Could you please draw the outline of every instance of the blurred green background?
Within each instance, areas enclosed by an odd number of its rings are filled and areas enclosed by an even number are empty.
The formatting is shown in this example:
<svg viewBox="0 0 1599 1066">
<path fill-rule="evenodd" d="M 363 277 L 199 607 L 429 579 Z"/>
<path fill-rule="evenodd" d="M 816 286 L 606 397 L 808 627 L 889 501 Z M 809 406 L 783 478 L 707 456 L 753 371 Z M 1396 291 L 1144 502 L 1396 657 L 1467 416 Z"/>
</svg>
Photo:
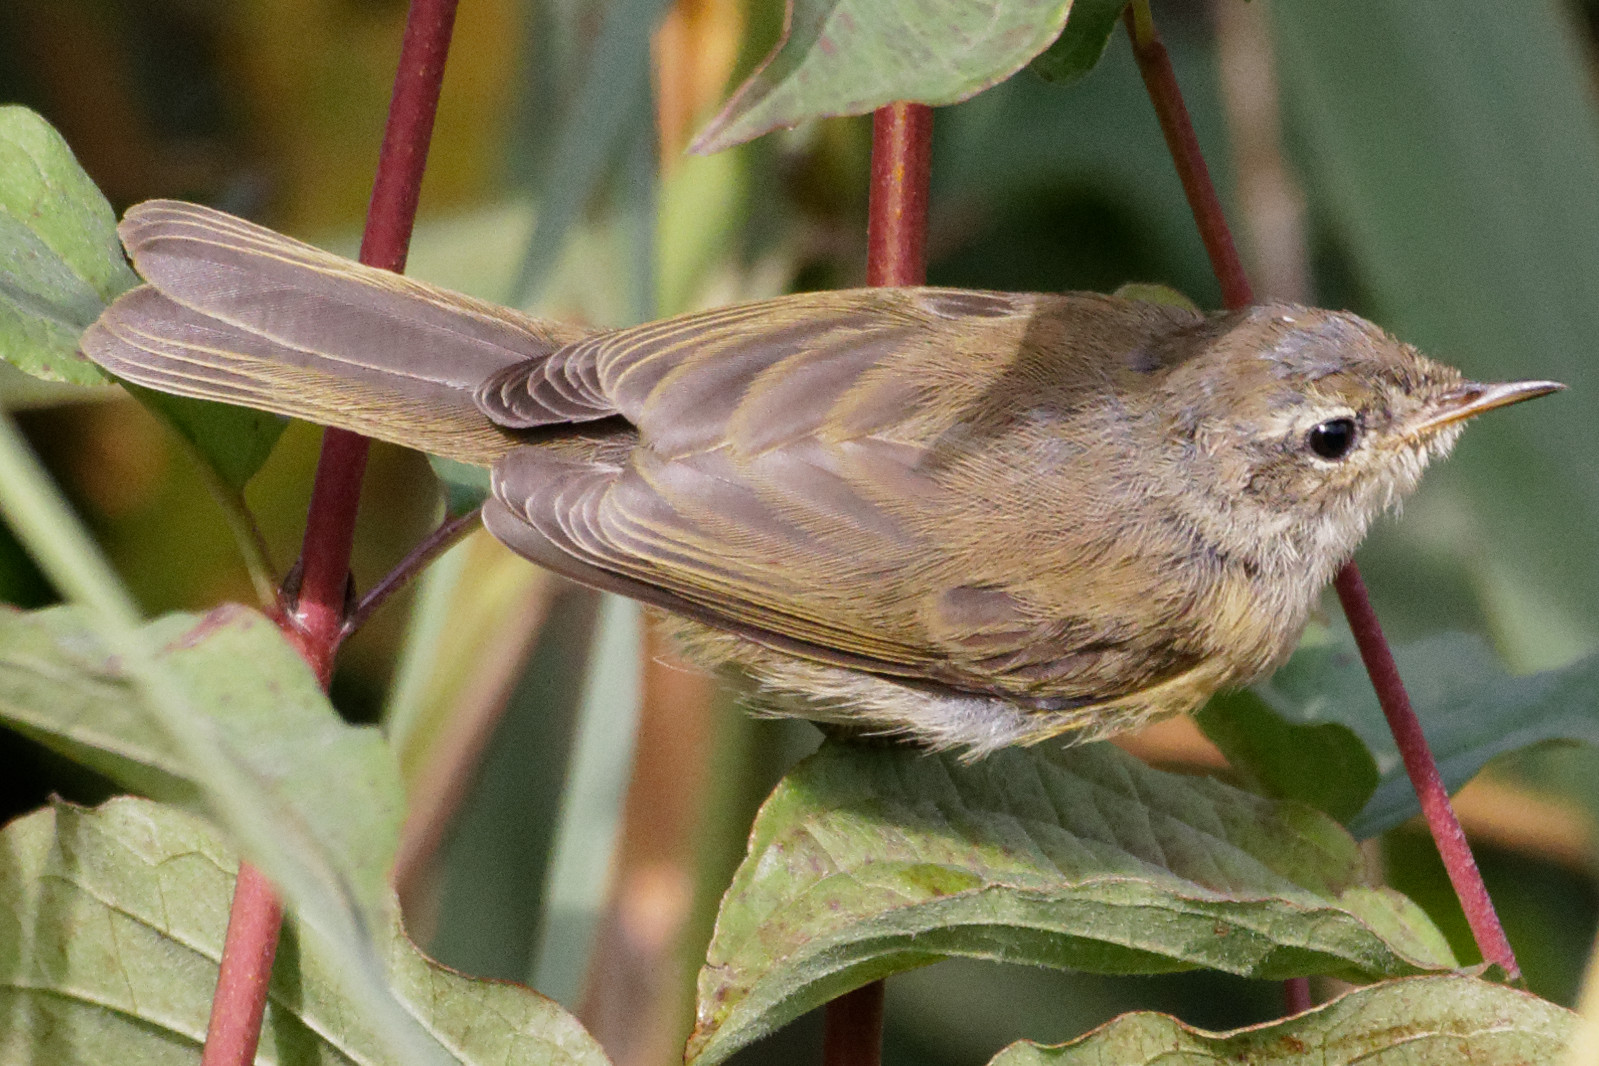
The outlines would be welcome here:
<svg viewBox="0 0 1599 1066">
<path fill-rule="evenodd" d="M 1477 378 L 1560 378 L 1568 394 L 1483 420 L 1396 520 L 1382 522 L 1358 557 L 1395 643 L 1449 628 L 1483 633 L 1515 671 L 1550 668 L 1591 652 L 1599 638 L 1599 436 L 1592 432 L 1599 330 L 1599 140 L 1593 62 L 1599 3 L 1396 0 L 1174 0 L 1154 7 L 1260 294 L 1356 310 Z M 630 644 L 590 640 L 629 623 L 476 543 L 422 594 L 393 601 L 345 648 L 333 695 L 351 720 L 389 722 L 419 766 L 470 704 L 482 735 L 451 778 L 460 803 L 406 895 L 414 934 L 442 960 L 472 973 L 531 980 L 578 1009 L 619 1061 L 666 1061 L 688 1022 L 692 971 L 755 803 L 816 736 L 809 726 L 752 721 L 648 655 L 637 758 L 624 712 Z M 462 0 L 410 272 L 476 295 L 608 325 L 790 289 L 858 285 L 864 277 L 868 119 L 826 120 L 707 159 L 684 157 L 683 144 L 777 36 L 778 0 Z M 13 0 L 0 7 L 0 102 L 28 104 L 58 126 L 117 209 L 151 196 L 207 201 L 344 252 L 356 246 L 406 8 L 403 0 Z M 1071 87 L 1021 74 L 936 116 L 929 278 L 932 283 L 1008 289 L 1111 289 L 1127 281 L 1162 281 L 1213 307 L 1219 298 L 1125 42 L 1118 33 L 1098 69 Z M 131 401 L 110 398 L 20 410 L 24 428 L 149 612 L 254 598 L 222 516 L 165 430 Z M 1534 991 L 1570 1003 L 1593 937 L 1599 768 L 1591 750 L 1568 745 L 1503 758 L 1462 798 L 1462 812 Z M 1116 980 L 949 962 L 890 982 L 887 1062 L 973 1063 L 1015 1038 L 1062 1039 L 1129 1008 L 1155 1007 L 1207 1028 L 1238 1026 L 1280 1014 L 1279 988 L 1206 974 Z M 379 445 L 367 478 L 354 572 L 367 588 L 438 520 L 440 493 L 424 458 Z M 318 433 L 295 425 L 247 493 L 281 571 L 295 557 Z M 0 813 L 25 812 L 52 792 L 92 802 L 105 786 L 12 735 L 0 736 Z M 1426 836 L 1405 828 L 1372 847 L 1372 860 L 1464 942 L 1464 929 Z M 54 595 L 9 536 L 0 530 L 0 599 L 38 607 Z M 811 1018 L 742 1055 L 741 1062 L 815 1062 L 819 1031 Z M 1178 764 L 1207 758 L 1191 733 L 1151 750 Z M 639 1009 L 660 1017 L 655 1038 L 637 1037 Z M 598 842 L 584 858 L 560 849 L 580 836 Z M 671 9 L 653 42 L 640 30 Z M 653 990 L 620 987 L 645 970 Z"/>
</svg>

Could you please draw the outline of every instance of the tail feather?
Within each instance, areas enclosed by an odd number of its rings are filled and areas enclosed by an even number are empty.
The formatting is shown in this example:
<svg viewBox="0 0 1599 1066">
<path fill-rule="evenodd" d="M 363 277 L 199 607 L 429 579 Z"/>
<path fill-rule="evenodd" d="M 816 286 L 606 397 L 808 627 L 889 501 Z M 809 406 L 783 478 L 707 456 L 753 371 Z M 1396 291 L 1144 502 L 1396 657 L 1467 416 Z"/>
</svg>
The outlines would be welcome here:
<svg viewBox="0 0 1599 1066">
<path fill-rule="evenodd" d="M 586 334 L 581 328 L 536 319 L 381 270 L 368 268 L 211 209 L 167 201 L 153 201 L 131 209 L 119 230 L 135 266 L 150 284 L 123 294 L 79 342 L 85 355 L 124 379 L 165 391 L 249 406 L 338 427 L 469 462 L 488 463 L 518 442 L 519 435 L 495 425 L 475 405 L 472 392 L 486 378 L 510 365 L 545 356 Z"/>
</svg>

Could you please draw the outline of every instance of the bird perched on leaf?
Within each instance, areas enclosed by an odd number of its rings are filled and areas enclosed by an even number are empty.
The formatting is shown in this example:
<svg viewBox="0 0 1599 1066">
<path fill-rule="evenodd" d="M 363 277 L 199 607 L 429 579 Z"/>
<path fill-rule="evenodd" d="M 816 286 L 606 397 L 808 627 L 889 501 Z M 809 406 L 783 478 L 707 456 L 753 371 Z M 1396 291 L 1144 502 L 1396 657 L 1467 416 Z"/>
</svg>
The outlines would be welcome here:
<svg viewBox="0 0 1599 1066">
<path fill-rule="evenodd" d="M 569 578 L 670 611 L 686 650 L 705 663 L 735 662 L 784 694 L 783 712 L 978 753 L 1066 733 L 1072 741 L 1103 737 L 1198 706 L 1209 694 L 1268 672 L 1292 651 L 1318 594 L 1380 513 L 1413 489 L 1426 465 L 1449 451 L 1468 417 L 1561 388 L 1553 382 L 1473 383 L 1352 314 L 1275 304 L 1216 314 L 1114 296 L 894 288 L 797 294 L 618 330 L 593 331 L 527 316 L 333 256 L 214 210 L 159 200 L 130 210 L 120 234 L 146 284 L 121 296 L 82 337 L 82 351 L 117 376 L 151 388 L 270 410 L 493 468 L 485 526 L 514 551 Z"/>
</svg>

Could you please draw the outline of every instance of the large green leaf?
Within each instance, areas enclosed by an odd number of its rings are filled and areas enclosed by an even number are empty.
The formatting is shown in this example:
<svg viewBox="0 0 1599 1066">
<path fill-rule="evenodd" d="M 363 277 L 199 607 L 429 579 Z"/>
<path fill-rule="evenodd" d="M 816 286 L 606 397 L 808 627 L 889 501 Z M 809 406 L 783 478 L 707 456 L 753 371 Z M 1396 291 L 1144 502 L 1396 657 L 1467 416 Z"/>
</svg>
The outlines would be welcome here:
<svg viewBox="0 0 1599 1066">
<path fill-rule="evenodd" d="M 1565 4 L 1471 0 L 1282 0 L 1272 5 L 1289 138 L 1300 149 L 1311 206 L 1333 229 L 1370 303 L 1367 312 L 1406 339 L 1481 379 L 1540 378 L 1566 381 L 1571 391 L 1532 407 L 1487 415 L 1467 431 L 1455 459 L 1434 471 L 1393 535 L 1411 545 L 1411 560 L 1442 557 L 1468 560 L 1498 645 L 1523 669 L 1558 665 L 1599 644 L 1599 513 L 1599 439 L 1592 427 L 1592 399 L 1599 391 L 1593 339 L 1599 335 L 1599 131 L 1587 44 Z M 1371 571 L 1373 594 L 1381 600 L 1385 587 Z M 1389 576 L 1404 582 L 1405 569 L 1393 565 Z M 1424 580 L 1410 595 L 1428 596 Z"/>
<path fill-rule="evenodd" d="M 329 944 L 329 957 L 341 967 L 342 987 L 376 1032 L 403 1047 L 418 1043 L 418 1032 L 391 997 L 378 945 L 385 941 L 388 869 L 394 858 L 403 803 L 394 756 L 376 730 L 344 725 L 298 654 L 267 619 L 242 607 L 224 606 L 205 616 L 171 615 L 129 633 L 84 607 L 61 607 L 33 613 L 0 612 L 0 719 L 133 789 L 199 807 L 222 823 L 246 854 L 276 885 L 293 912 Z M 413 1061 L 445 1061 L 436 1045 Z"/>
<path fill-rule="evenodd" d="M 238 859 L 210 825 L 173 808 L 143 800 L 119 799 L 90 812 L 61 803 L 11 823 L 0 839 L 0 1062 L 71 1066 L 119 1062 L 192 1064 L 204 1037 Z M 424 958 L 400 931 L 391 904 L 385 907 L 384 942 L 394 994 L 412 1020 L 450 1049 L 449 1062 L 495 1064 L 604 1064 L 605 1055 L 574 1019 L 545 998 L 517 985 L 468 979 Z M 401 1061 L 340 986 L 339 948 L 302 926 L 288 930 L 280 947 L 262 1031 L 260 1060 L 280 1064 L 389 1063 Z"/>
<path fill-rule="evenodd" d="M 752 832 L 749 854 L 726 893 L 699 986 L 699 1013 L 690 1059 L 710 1063 L 828 999 L 874 979 L 954 955 L 1112 973 L 1151 973 L 1202 966 L 1269 979 L 1319 972 L 1364 979 L 1454 966 L 1444 939 L 1412 902 L 1369 881 L 1356 844 L 1331 819 L 1305 806 L 1275 803 L 1209 779 L 1156 772 L 1111 745 L 1004 751 L 973 765 L 913 751 L 829 743 L 787 777 L 765 804 Z"/>
<path fill-rule="evenodd" d="M 1223 1063 L 1251 1066 L 1448 1066 L 1466 1062 L 1479 1066 L 1519 1066 L 1560 1061 L 1577 1019 L 1569 1011 L 1527 993 L 1465 976 L 1432 976 L 1393 981 L 1353 991 L 1310 1012 L 1269 1024 L 1227 1033 L 1210 1033 L 1194 1029 L 1167 1015 L 1145 1012 L 1128 1014 L 1068 1044 L 1049 1048 L 1027 1043 L 1013 1045 L 991 1060 L 991 1066 L 1164 1066 Z"/>
<path fill-rule="evenodd" d="M 1563 668 L 1522 677 L 1509 676 L 1482 639 L 1459 633 L 1442 635 L 1397 649 L 1395 657 L 1445 783 L 1453 791 L 1466 783 L 1494 756 L 1549 741 L 1568 740 L 1599 743 L 1599 655 Z M 1345 821 L 1357 837 L 1375 836 L 1419 813 L 1419 807 L 1371 684 L 1347 631 L 1340 629 L 1335 636 L 1309 641 L 1275 675 L 1246 692 L 1219 698 L 1198 717 L 1201 725 L 1239 765 L 1259 779 L 1285 781 L 1295 775 L 1312 779 L 1338 774 L 1348 753 L 1341 748 L 1331 761 L 1308 754 L 1304 747 L 1237 742 L 1235 736 L 1269 714 L 1287 726 L 1323 730 L 1330 724 L 1351 729 L 1374 757 L 1380 775 L 1369 800 Z"/>
<path fill-rule="evenodd" d="M 1014 0 L 984 5 L 938 3 L 933 0 L 790 0 L 783 38 L 722 111 L 699 136 L 691 150 L 707 154 L 809 118 L 865 113 L 894 100 L 914 100 L 935 105 L 955 103 L 1007 78 L 1044 50 L 1066 27 L 1073 0 Z"/>
<path fill-rule="evenodd" d="M 78 336 L 116 295 L 138 282 L 124 260 L 115 233 L 115 214 L 56 131 L 35 113 L 18 106 L 0 107 L 0 357 L 38 377 L 81 385 L 102 384 L 111 380 L 99 368 L 76 353 Z"/>
<path fill-rule="evenodd" d="M 1361 813 L 1382 780 L 1375 758 L 1357 733 L 1342 722 L 1288 721 L 1253 691 L 1244 690 L 1213 699 L 1195 717 L 1202 730 L 1226 756 L 1229 764 L 1244 777 L 1252 790 L 1271 797 L 1308 803 L 1346 824 Z"/>
<path fill-rule="evenodd" d="M 142 634 L 202 715 L 191 727 L 211 733 L 227 762 L 223 767 L 236 798 L 264 805 L 262 827 L 324 866 L 323 875 L 374 920 L 381 914 L 403 804 L 391 751 L 375 729 L 344 725 L 300 657 L 267 618 L 244 608 L 226 605 L 206 615 L 170 614 L 146 626 Z M 58 606 L 36 612 L 0 611 L 0 721 L 145 795 L 203 809 L 207 778 L 190 765 L 143 705 L 144 699 L 124 666 L 106 649 L 85 609 Z M 233 827 L 248 840 L 250 827 Z"/>
</svg>

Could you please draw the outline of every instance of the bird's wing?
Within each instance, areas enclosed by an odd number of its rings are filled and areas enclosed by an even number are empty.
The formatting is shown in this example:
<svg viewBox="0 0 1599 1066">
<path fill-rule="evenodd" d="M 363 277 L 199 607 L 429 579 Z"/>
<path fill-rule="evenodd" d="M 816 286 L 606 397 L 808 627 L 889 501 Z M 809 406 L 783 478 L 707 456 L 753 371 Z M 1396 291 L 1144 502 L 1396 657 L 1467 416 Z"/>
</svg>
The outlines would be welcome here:
<svg viewBox="0 0 1599 1066">
<path fill-rule="evenodd" d="M 1005 430 L 984 420 L 1012 414 L 1007 390 L 1101 375 L 1096 354 L 1055 344 L 1033 353 L 1023 341 L 1110 307 L 1103 298 L 907 289 L 820 293 L 695 315 L 585 339 L 548 362 L 562 372 L 503 382 L 480 400 L 495 419 L 533 426 L 569 416 L 573 405 L 618 412 L 637 427 L 641 441 L 625 464 L 571 464 L 536 449 L 519 449 L 496 465 L 490 527 L 498 537 L 543 564 L 785 651 L 881 674 L 968 689 L 1070 691 L 1074 644 L 1099 662 L 1097 643 L 1110 638 L 1023 596 L 994 595 L 971 575 L 993 574 L 995 562 L 970 532 L 972 500 L 950 497 L 964 434 Z"/>
</svg>

